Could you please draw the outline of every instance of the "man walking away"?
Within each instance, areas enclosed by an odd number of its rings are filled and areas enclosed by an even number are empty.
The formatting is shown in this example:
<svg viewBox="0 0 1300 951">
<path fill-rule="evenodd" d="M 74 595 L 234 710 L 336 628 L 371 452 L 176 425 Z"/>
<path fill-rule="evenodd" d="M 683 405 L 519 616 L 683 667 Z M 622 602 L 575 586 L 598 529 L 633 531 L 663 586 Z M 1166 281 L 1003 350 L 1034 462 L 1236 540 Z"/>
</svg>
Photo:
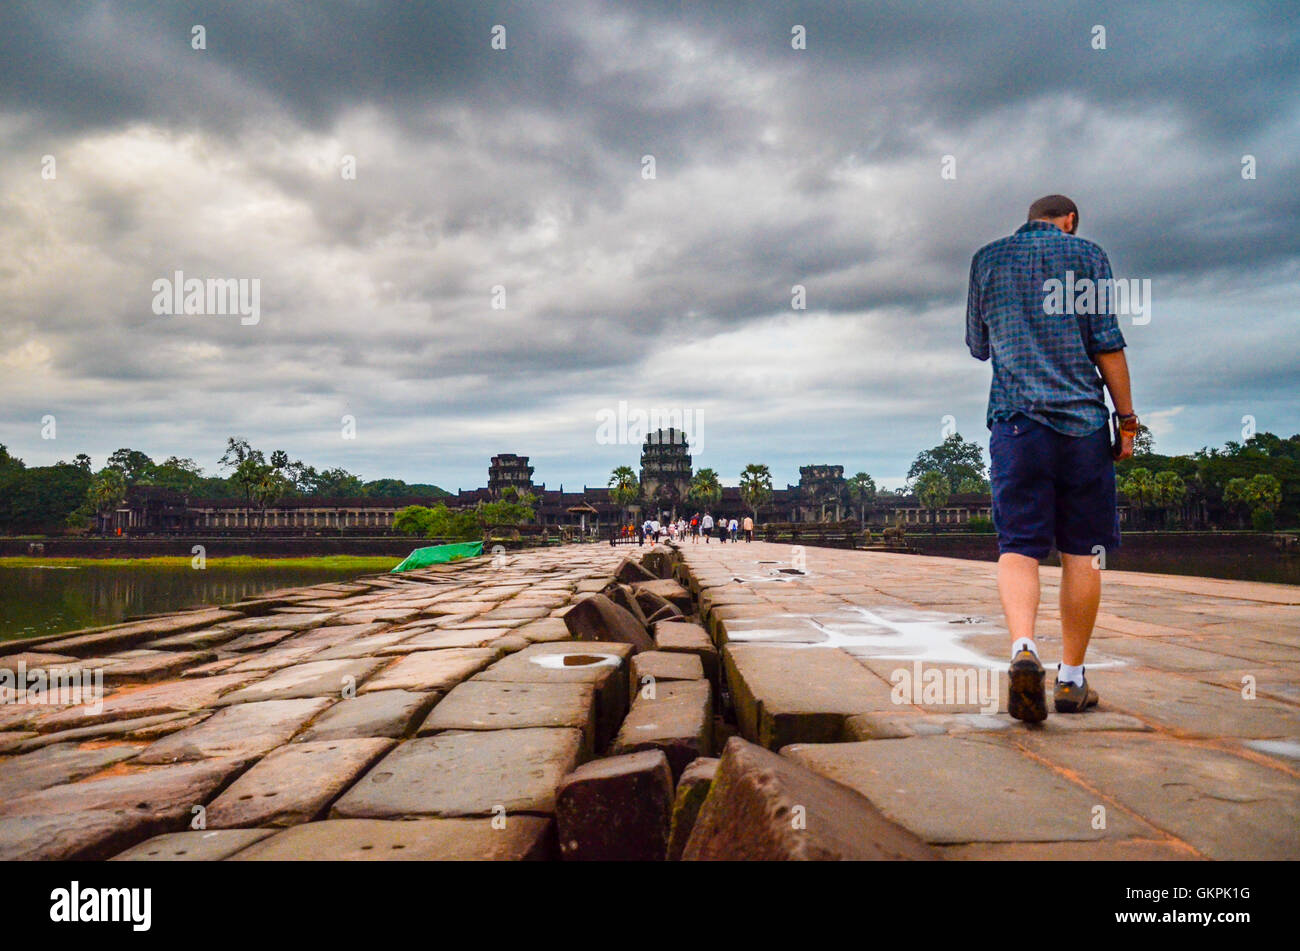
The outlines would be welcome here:
<svg viewBox="0 0 1300 951">
<path fill-rule="evenodd" d="M 701 533 L 704 537 L 706 543 L 708 545 L 713 528 L 713 520 L 711 515 L 706 512 L 701 522 Z"/>
<path fill-rule="evenodd" d="M 1060 609 L 1064 650 L 1053 693 L 1057 713 L 1079 713 L 1097 704 L 1098 696 L 1085 677 L 1084 659 L 1100 602 L 1101 582 L 1096 556 L 1119 547 L 1114 460 L 1131 456 L 1139 421 L 1133 411 L 1124 340 L 1112 309 L 1110 264 L 1102 247 L 1075 235 L 1080 217 L 1076 204 L 1063 195 L 1049 195 L 1032 203 L 1025 223 L 1015 233 L 979 249 L 971 262 L 965 342 L 974 358 L 993 361 L 987 423 L 989 427 L 993 516 L 999 543 L 998 588 L 1012 641 L 1008 711 L 1012 717 L 1032 723 L 1047 717 L 1043 670 L 1034 637 L 1039 597 L 1039 562 L 1056 545 L 1061 557 Z M 1048 293 L 1057 280 L 1073 291 L 1092 282 L 1096 307 L 1062 308 Z M 1113 453 L 1103 388 L 1110 392 L 1121 442 Z"/>
<path fill-rule="evenodd" d="M 754 523 L 752 517 L 746 515 L 743 522 L 743 527 L 745 534 L 747 543 L 751 543 L 753 540 Z"/>
</svg>

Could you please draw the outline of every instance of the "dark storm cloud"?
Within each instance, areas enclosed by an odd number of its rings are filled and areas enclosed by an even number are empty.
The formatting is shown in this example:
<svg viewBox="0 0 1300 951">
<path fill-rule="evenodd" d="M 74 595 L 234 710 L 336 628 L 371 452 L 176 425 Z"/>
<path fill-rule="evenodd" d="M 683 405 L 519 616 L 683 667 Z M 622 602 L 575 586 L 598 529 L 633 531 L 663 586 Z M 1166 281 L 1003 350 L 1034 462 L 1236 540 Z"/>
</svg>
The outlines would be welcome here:
<svg viewBox="0 0 1300 951">
<path fill-rule="evenodd" d="M 240 120 L 279 109 L 306 124 L 328 124 L 338 109 L 364 102 L 387 102 L 397 110 L 429 99 L 508 96 L 533 88 L 544 96 L 560 94 L 574 50 L 561 34 L 547 29 L 545 7 L 526 3 L 283 3 L 267 0 L 218 5 L 205 2 L 153 3 L 73 3 L 61 11 L 37 0 L 6 4 L 0 74 L 8 107 L 43 112 L 78 126 L 103 126 L 138 120 L 177 122 Z M 492 59 L 484 40 L 491 26 L 505 18 L 518 33 L 519 52 L 507 63 Z M 206 28 L 207 49 L 193 52 L 190 45 L 193 25 Z M 528 78 L 539 73 L 558 85 L 534 84 Z M 503 71 L 515 78 L 505 87 L 498 81 Z"/>
</svg>

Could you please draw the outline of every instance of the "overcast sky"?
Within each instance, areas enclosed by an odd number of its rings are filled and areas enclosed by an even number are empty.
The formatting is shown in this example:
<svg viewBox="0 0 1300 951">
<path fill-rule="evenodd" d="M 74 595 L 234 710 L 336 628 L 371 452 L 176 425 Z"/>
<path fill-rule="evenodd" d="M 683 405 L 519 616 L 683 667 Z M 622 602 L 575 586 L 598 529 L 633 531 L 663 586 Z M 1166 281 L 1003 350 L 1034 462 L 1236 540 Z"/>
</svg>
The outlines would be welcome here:
<svg viewBox="0 0 1300 951">
<path fill-rule="evenodd" d="M 0 441 L 33 466 L 89 452 L 98 468 L 117 447 L 192 457 L 212 473 L 229 434 L 319 466 L 469 489 L 484 483 L 490 454 L 525 453 L 549 488 L 604 484 L 613 465 L 637 465 L 639 446 L 601 441 L 597 417 L 640 410 L 683 413 L 699 447 L 696 460 L 733 485 L 746 462 L 767 462 L 778 486 L 797 481 L 799 464 L 834 463 L 897 486 L 916 452 L 940 442 L 945 416 L 984 447 L 989 365 L 969 358 L 962 339 L 969 258 L 978 247 L 1016 229 L 1034 197 L 1064 191 L 1081 206 L 1081 233 L 1108 250 L 1116 276 L 1152 281 L 1150 323 L 1123 321 L 1138 408 L 1166 453 L 1241 439 L 1243 416 L 1282 436 L 1300 431 L 1300 34 L 1293 4 L 917 3 L 775 3 L 597 2 L 5 3 L 0 12 Z M 155 315 L 153 283 L 180 270 L 188 277 L 260 281 L 260 318 Z M 806 287 L 806 309 L 791 308 L 793 285 Z M 806 28 L 806 49 L 791 48 L 796 24 Z M 493 49 L 494 26 L 504 26 L 505 50 Z"/>
</svg>

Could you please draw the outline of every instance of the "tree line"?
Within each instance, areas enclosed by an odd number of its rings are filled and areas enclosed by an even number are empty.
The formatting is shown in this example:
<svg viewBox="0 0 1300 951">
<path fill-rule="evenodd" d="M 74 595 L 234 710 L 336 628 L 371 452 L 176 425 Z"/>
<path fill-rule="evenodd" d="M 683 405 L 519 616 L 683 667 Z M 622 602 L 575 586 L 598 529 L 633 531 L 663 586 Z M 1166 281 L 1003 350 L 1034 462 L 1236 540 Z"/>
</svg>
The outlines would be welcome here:
<svg viewBox="0 0 1300 951">
<path fill-rule="evenodd" d="M 153 486 L 174 491 L 192 500 L 240 499 L 259 513 L 286 497 L 349 498 L 450 497 L 450 493 L 435 485 L 388 479 L 367 480 L 340 467 L 319 469 L 290 458 L 286 452 L 258 450 L 241 437 L 230 437 L 219 464 L 222 474 L 208 475 L 192 459 L 169 456 L 157 463 L 145 452 L 127 448 L 117 450 L 97 472 L 86 453 L 50 466 L 28 467 L 0 444 L 0 533 L 50 533 L 89 525 L 95 514 L 118 506 L 134 486 Z M 1133 528 L 1250 528 L 1265 531 L 1300 524 L 1300 434 L 1285 438 L 1266 432 L 1187 455 L 1157 454 L 1150 431 L 1141 427 L 1132 458 L 1116 464 L 1118 491 L 1129 500 Z M 983 447 L 955 433 L 916 456 L 895 495 L 911 495 L 932 512 L 947 505 L 953 494 L 989 492 Z M 413 506 L 399 529 L 427 537 L 472 538 L 485 525 L 522 524 L 532 519 L 536 499 L 529 494 L 486 503 L 465 515 L 440 504 L 431 507 Z M 885 492 L 867 472 L 858 472 L 838 487 L 823 487 L 812 500 L 823 512 L 839 504 L 851 506 L 863 523 L 872 504 Z M 773 498 L 772 475 L 767 465 L 751 462 L 739 474 L 741 500 L 754 516 Z M 622 465 L 613 470 L 608 483 L 612 501 L 628 512 L 659 500 L 645 498 L 634 469 Z M 723 496 L 720 475 L 707 467 L 693 474 L 686 501 L 706 509 L 717 505 Z"/>
<path fill-rule="evenodd" d="M 281 499 L 294 497 L 349 498 L 447 497 L 451 494 L 435 485 L 384 479 L 364 481 L 360 476 L 339 467 L 320 469 L 292 459 L 282 449 L 269 452 L 254 448 L 243 437 L 230 437 L 218 466 L 225 474 L 209 475 L 192 459 L 170 456 L 159 463 L 140 450 L 122 448 L 109 455 L 105 466 L 95 472 L 90 457 L 83 453 L 50 466 L 28 467 L 0 444 L 0 533 L 48 533 L 89 526 L 96 513 L 118 507 L 134 487 L 155 487 L 176 492 L 193 501 L 216 499 L 240 499 L 260 513 Z"/>
<path fill-rule="evenodd" d="M 396 510 L 392 527 L 399 533 L 415 537 L 444 539 L 449 541 L 472 540 L 482 537 L 491 528 L 525 525 L 535 518 L 536 494 L 527 491 L 521 492 L 511 485 L 501 489 L 500 499 L 479 502 L 472 508 L 450 509 L 443 501 L 432 506 L 412 505 Z"/>
</svg>

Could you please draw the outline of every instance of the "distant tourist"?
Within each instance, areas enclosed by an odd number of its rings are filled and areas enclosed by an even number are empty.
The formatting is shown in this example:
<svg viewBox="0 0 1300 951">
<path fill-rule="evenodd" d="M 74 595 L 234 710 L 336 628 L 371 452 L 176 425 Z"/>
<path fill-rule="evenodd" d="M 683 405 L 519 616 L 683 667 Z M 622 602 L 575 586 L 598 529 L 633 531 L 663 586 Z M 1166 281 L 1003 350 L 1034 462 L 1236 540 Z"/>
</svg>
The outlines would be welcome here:
<svg viewBox="0 0 1300 951">
<path fill-rule="evenodd" d="M 698 543 L 700 519 L 698 511 L 690 520 L 690 530 L 692 543 Z"/>
<path fill-rule="evenodd" d="M 753 537 L 754 523 L 752 518 L 747 515 L 743 521 L 743 529 L 745 533 L 746 542 L 749 543 L 753 541 Z"/>
<path fill-rule="evenodd" d="M 711 514 L 705 513 L 701 521 L 700 533 L 704 538 L 706 545 L 709 541 L 713 528 L 713 520 Z"/>
<path fill-rule="evenodd" d="M 727 522 L 725 516 L 718 516 L 715 521 L 715 523 L 720 543 L 725 543 L 727 539 Z"/>
<path fill-rule="evenodd" d="M 1105 291 L 1113 286 L 1109 260 L 1099 245 L 1075 235 L 1080 215 L 1073 200 L 1052 194 L 1032 203 L 1025 223 L 1014 234 L 979 249 L 971 264 L 965 340 L 973 357 L 994 362 L 986 422 L 990 429 L 992 512 L 999 543 L 998 586 L 1012 641 L 1008 713 L 1023 722 L 1040 722 L 1047 717 L 1043 669 L 1034 637 L 1040 593 L 1039 562 L 1055 546 L 1061 554 L 1060 612 L 1064 648 L 1053 691 L 1057 713 L 1079 713 L 1097 704 L 1099 696 L 1086 680 L 1084 660 L 1101 597 L 1101 574 L 1098 559 L 1119 547 L 1114 460 L 1131 457 L 1139 420 L 1134 412 L 1123 336 Z M 1072 299 L 1064 314 L 1050 290 L 1068 284 L 1073 288 L 1097 287 L 1101 304 L 1081 313 Z M 1109 416 L 1103 390 L 1108 390 L 1116 412 Z M 1108 420 L 1115 423 L 1114 443 Z"/>
<path fill-rule="evenodd" d="M 738 532 L 739 526 L 737 521 L 733 516 L 728 523 L 728 529 L 731 542 L 736 543 L 738 539 Z"/>
</svg>

